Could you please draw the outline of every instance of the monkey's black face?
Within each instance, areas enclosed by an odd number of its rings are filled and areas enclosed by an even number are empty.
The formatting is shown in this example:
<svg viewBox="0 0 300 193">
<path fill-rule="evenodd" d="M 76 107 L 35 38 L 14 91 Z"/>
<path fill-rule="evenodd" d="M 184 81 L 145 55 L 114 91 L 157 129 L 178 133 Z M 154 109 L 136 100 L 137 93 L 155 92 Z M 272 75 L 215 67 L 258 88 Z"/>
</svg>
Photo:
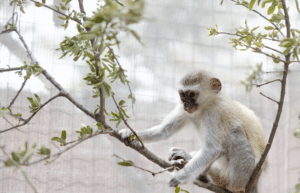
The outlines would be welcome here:
<svg viewBox="0 0 300 193">
<path fill-rule="evenodd" d="M 194 90 L 189 90 L 184 92 L 181 90 L 180 89 L 179 93 L 182 103 L 183 101 L 184 106 L 184 110 L 191 114 L 197 110 L 199 106 L 198 102 L 197 104 L 197 99 L 199 95 L 199 92 Z"/>
</svg>

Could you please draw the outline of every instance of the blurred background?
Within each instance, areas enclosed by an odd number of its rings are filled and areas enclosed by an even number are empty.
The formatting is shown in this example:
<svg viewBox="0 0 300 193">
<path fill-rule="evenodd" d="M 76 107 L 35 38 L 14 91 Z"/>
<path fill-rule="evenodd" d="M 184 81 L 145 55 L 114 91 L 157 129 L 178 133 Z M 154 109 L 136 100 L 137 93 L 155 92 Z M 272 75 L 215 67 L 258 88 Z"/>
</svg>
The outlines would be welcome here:
<svg viewBox="0 0 300 193">
<path fill-rule="evenodd" d="M 121 64 L 127 73 L 133 93 L 136 97 L 134 108 L 134 114 L 127 96 L 130 94 L 127 87 L 118 82 L 111 85 L 117 100 L 126 99 L 130 118 L 128 122 L 134 130 L 143 130 L 160 123 L 163 118 L 170 112 L 179 100 L 176 86 L 181 77 L 188 72 L 203 69 L 214 73 L 222 82 L 222 92 L 253 110 L 260 119 L 267 138 L 271 130 L 278 106 L 258 93 L 261 92 L 275 99 L 279 99 L 280 83 L 276 82 L 259 88 L 253 88 L 252 93 L 247 93 L 245 87 L 239 83 L 248 76 L 250 67 L 263 62 L 263 71 L 271 71 L 282 67 L 266 57 L 249 51 L 243 52 L 237 51 L 228 44 L 230 36 L 220 35 L 213 37 L 208 37 L 209 32 L 207 28 L 217 24 L 220 31 L 234 33 L 236 27 L 243 26 L 246 18 L 251 29 L 257 26 L 261 26 L 257 31 L 270 24 L 258 15 L 228 0 L 221 6 L 219 0 L 147 0 L 145 12 L 146 19 L 132 27 L 141 35 L 144 47 L 132 37 L 126 34 L 120 36 L 121 43 L 120 48 L 115 50 Z M 39 192 L 74 193 L 104 192 L 111 193 L 133 193 L 174 192 L 174 188 L 169 187 L 170 174 L 166 172 L 158 175 L 153 178 L 151 174 L 132 167 L 122 167 L 116 164 L 121 160 L 113 156 L 113 153 L 125 159 L 130 159 L 138 166 L 156 172 L 163 170 L 138 153 L 108 135 L 99 135 L 66 152 L 51 164 L 45 165 L 41 163 L 25 168 Z M 95 109 L 99 99 L 92 98 L 91 88 L 86 86 L 83 78 L 89 69 L 84 61 L 79 60 L 75 62 L 70 58 L 59 59 L 61 53 L 55 50 L 66 36 L 72 36 L 77 33 L 75 23 L 71 21 L 67 30 L 62 27 L 62 21 L 57 18 L 57 14 L 47 8 L 36 8 L 32 2 L 28 2 L 24 8 L 26 14 L 18 13 L 18 27 L 34 57 L 76 100 L 91 110 Z M 294 192 L 294 187 L 299 181 L 300 140 L 292 136 L 299 122 L 300 86 L 300 64 L 293 64 L 288 77 L 285 101 L 281 119 L 273 145 L 268 156 L 269 167 L 262 175 L 259 185 L 259 193 L 283 193 Z M 54 152 L 58 151 L 51 141 L 51 137 L 60 136 L 61 130 L 67 130 L 67 141 L 76 140 L 78 135 L 75 131 L 80 130 L 81 124 L 92 125 L 96 123 L 64 98 L 58 98 L 41 110 L 27 125 L 0 135 L 0 145 L 6 144 L 6 152 L 15 151 L 27 141 L 31 146 L 36 142 L 39 148 L 43 143 Z M 43 75 L 29 79 L 22 93 L 12 107 L 14 113 L 22 113 L 24 118 L 30 117 L 28 97 L 33 97 L 34 93 L 39 95 L 43 103 L 59 92 Z M 192 124 L 188 126 L 168 140 L 154 144 L 146 144 L 147 148 L 163 159 L 167 159 L 167 153 L 171 147 L 181 147 L 188 151 L 194 151 L 200 148 Z M 29 60 L 23 46 L 15 33 L 0 35 L 0 68 L 17 67 L 22 66 L 25 60 Z M 0 168 L 0 192 L 10 193 L 33 192 L 20 172 L 9 168 Z M 0 104 L 6 108 L 22 85 L 23 79 L 13 72 L 0 73 Z M 1 0 L 0 5 L 0 30 L 1 32 L 14 11 L 7 0 Z M 292 27 L 300 26 L 299 14 L 296 10 L 294 1 L 286 0 L 289 7 Z M 88 17 L 95 10 L 96 0 L 83 1 Z M 190 192 L 210 192 L 191 184 L 180 186 Z M 269 81 L 277 78 L 276 73 L 263 74 L 264 79 Z M 0 119 L 0 130 L 11 127 L 4 119 Z M 109 98 L 106 105 L 109 111 L 117 109 Z M 46 4 L 52 7 L 61 2 L 58 0 L 47 0 Z M 70 3 L 72 9 L 79 10 L 77 0 Z M 123 123 L 117 129 L 126 128 Z M 109 124 L 115 129 L 115 122 Z M 266 10 L 262 10 L 263 15 L 267 15 Z M 270 40 L 266 44 L 274 46 Z M 13 122 L 13 118 L 7 117 Z"/>
</svg>

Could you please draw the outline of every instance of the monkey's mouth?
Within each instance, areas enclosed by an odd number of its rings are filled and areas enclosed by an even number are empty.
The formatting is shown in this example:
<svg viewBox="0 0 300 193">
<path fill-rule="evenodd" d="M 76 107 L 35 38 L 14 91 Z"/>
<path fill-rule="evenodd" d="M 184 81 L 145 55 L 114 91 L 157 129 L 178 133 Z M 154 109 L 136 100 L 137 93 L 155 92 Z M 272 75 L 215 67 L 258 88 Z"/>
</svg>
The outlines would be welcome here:
<svg viewBox="0 0 300 193">
<path fill-rule="evenodd" d="M 198 108 L 198 106 L 192 108 L 186 107 L 183 109 L 190 114 L 194 113 Z"/>
</svg>

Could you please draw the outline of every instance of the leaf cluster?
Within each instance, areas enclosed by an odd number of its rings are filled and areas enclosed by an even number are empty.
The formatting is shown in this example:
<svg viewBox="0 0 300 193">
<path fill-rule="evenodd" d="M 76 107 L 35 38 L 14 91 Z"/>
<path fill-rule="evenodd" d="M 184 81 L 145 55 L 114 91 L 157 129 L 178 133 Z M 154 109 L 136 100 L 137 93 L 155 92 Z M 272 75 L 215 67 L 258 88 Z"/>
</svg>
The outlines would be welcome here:
<svg viewBox="0 0 300 193">
<path fill-rule="evenodd" d="M 89 126 L 88 125 L 86 126 L 81 127 L 81 130 L 79 131 L 75 131 L 75 132 L 80 134 L 78 138 L 78 139 L 82 139 L 82 138 L 87 136 L 88 135 L 92 135 L 93 133 L 93 129 Z"/>
<path fill-rule="evenodd" d="M 123 119 L 122 120 L 122 115 L 123 115 L 125 119 L 125 117 L 128 118 L 130 117 L 126 114 L 126 110 L 128 109 L 123 109 L 128 106 L 124 106 L 125 102 L 124 100 L 120 100 L 118 106 L 119 104 L 120 111 L 118 111 L 116 110 L 115 112 L 111 111 L 111 115 L 113 116 L 112 120 L 111 118 L 110 121 L 116 121 L 117 123 L 116 122 L 116 127 L 118 127 L 122 121 Z M 122 114 L 121 113 L 122 111 Z"/>
<path fill-rule="evenodd" d="M 30 112 L 32 113 L 37 112 L 40 108 L 41 104 L 40 102 L 41 100 L 37 94 L 34 94 L 35 98 L 27 97 L 27 98 L 31 105 L 28 107 L 32 110 Z"/>
<path fill-rule="evenodd" d="M 11 109 L 9 107 L 5 108 L 7 107 L 2 107 L 0 110 L 0 118 L 2 118 L 7 114 L 11 113 Z"/>
<path fill-rule="evenodd" d="M 262 69 L 262 62 L 261 64 L 257 64 L 255 67 L 251 66 L 250 72 L 248 76 L 243 81 L 242 79 L 241 84 L 245 86 L 247 92 L 250 92 L 252 89 L 254 84 L 257 84 L 262 82 L 263 80 L 262 76 L 264 73 L 264 71 Z"/>
<path fill-rule="evenodd" d="M 25 147 L 20 146 L 19 149 L 19 151 L 15 152 L 11 152 L 11 158 L 7 158 L 9 159 L 5 162 L 5 165 L 9 167 L 10 166 L 14 166 L 18 167 L 20 164 L 24 164 L 28 162 L 28 161 L 32 156 L 36 147 L 36 144 L 34 144 L 30 149 L 28 146 L 27 142 L 25 142 Z"/>
<path fill-rule="evenodd" d="M 64 146 L 66 143 L 66 130 L 63 130 L 61 133 L 61 137 L 60 138 L 58 137 L 54 137 L 50 140 L 55 141 L 56 141 L 60 143 L 61 146 Z"/>
<path fill-rule="evenodd" d="M 41 74 L 43 70 L 38 64 L 38 63 L 31 64 L 29 61 L 24 61 L 24 64 L 26 64 L 20 67 L 26 71 L 26 76 L 25 74 L 24 79 L 28 79 L 33 75 L 37 76 Z M 15 73 L 19 75 L 20 76 L 22 76 L 22 71 L 19 71 Z"/>
</svg>

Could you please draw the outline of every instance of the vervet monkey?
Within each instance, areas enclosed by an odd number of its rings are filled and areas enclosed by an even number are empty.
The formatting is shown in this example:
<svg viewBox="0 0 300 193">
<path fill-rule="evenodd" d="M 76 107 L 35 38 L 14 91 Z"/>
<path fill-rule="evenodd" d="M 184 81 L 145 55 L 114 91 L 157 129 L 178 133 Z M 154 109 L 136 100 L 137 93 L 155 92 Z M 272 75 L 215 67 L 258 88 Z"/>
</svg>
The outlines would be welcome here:
<svg viewBox="0 0 300 193">
<path fill-rule="evenodd" d="M 220 80 L 216 78 L 209 73 L 204 71 L 188 73 L 180 82 L 179 94 L 181 99 L 181 103 L 177 105 L 175 109 L 162 123 L 147 130 L 137 131 L 137 134 L 143 142 L 156 142 L 168 138 L 185 126 L 188 122 L 192 122 L 196 127 L 199 134 L 199 142 L 204 144 L 202 148 L 196 152 L 188 153 L 179 148 L 171 148 L 169 155 L 169 160 L 183 159 L 188 161 L 181 170 L 174 172 L 169 185 L 173 187 L 186 182 L 197 177 L 202 181 L 207 182 L 207 177 L 213 183 L 223 187 L 233 192 L 245 191 L 245 188 L 256 165 L 266 145 L 266 143 L 260 122 L 253 111 L 240 103 L 229 98 L 220 92 L 222 87 Z M 126 144 L 130 143 L 131 130 L 124 129 L 119 132 Z M 253 193 L 257 192 L 257 180 L 251 191 Z M 266 164 L 262 167 L 265 168 Z"/>
</svg>

